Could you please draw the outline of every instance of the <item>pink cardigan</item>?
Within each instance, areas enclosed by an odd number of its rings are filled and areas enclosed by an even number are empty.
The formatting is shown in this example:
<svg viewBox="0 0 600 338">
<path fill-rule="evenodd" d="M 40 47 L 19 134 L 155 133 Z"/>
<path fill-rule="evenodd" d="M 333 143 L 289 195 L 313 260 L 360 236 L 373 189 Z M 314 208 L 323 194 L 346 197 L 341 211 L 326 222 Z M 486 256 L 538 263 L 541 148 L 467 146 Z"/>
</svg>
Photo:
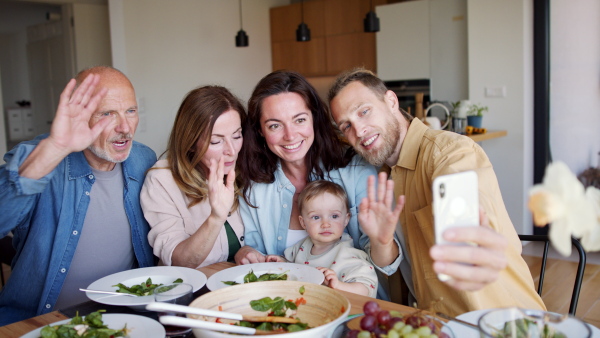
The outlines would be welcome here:
<svg viewBox="0 0 600 338">
<path fill-rule="evenodd" d="M 176 246 L 196 232 L 210 214 L 211 209 L 208 200 L 188 208 L 189 199 L 178 187 L 174 180 L 166 160 L 159 160 L 153 167 L 166 169 L 153 169 L 148 172 L 140 196 L 140 202 L 146 219 L 150 225 L 151 229 L 148 235 L 148 239 L 155 255 L 159 257 L 164 265 L 172 265 L 171 256 Z M 223 226 L 209 254 L 200 267 L 227 260 L 229 252 L 228 241 L 226 231 Z M 240 241 L 241 246 L 244 246 L 243 236 L 244 228 L 238 209 L 228 217 L 228 221 Z"/>
</svg>

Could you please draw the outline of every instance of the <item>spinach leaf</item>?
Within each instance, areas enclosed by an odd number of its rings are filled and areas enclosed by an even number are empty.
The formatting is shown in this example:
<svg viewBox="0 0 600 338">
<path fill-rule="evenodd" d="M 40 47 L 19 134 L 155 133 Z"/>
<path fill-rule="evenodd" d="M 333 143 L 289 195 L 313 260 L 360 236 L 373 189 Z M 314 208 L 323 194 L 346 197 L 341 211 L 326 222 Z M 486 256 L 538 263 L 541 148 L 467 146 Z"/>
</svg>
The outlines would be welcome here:
<svg viewBox="0 0 600 338">
<path fill-rule="evenodd" d="M 237 285 L 240 284 L 234 281 L 223 281 L 221 282 L 227 285 Z"/>
<path fill-rule="evenodd" d="M 259 279 L 257 277 L 251 269 L 250 272 L 246 275 L 244 277 L 244 283 L 248 283 L 255 282 Z"/>
<path fill-rule="evenodd" d="M 262 323 L 255 328 L 258 330 L 271 331 L 273 330 L 273 326 L 272 323 L 266 322 L 264 322 Z"/>
</svg>

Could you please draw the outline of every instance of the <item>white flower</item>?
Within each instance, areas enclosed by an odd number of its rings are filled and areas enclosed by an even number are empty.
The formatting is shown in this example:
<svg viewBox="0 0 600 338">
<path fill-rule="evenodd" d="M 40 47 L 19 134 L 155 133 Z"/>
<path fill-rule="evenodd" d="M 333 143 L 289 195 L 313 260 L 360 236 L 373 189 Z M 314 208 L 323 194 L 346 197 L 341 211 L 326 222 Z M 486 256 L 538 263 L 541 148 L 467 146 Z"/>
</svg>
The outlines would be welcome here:
<svg viewBox="0 0 600 338">
<path fill-rule="evenodd" d="M 592 202 L 597 217 L 596 224 L 590 232 L 590 233 L 582 237 L 581 241 L 583 246 L 586 251 L 600 251 L 600 190 L 591 186 L 586 189 L 586 196 L 588 200 Z"/>
<path fill-rule="evenodd" d="M 467 117 L 467 113 L 471 110 L 472 106 L 472 103 L 468 100 L 463 100 L 459 102 L 454 111 L 455 117 L 461 118 L 465 118 Z"/>
<path fill-rule="evenodd" d="M 548 165 L 542 184 L 536 185 L 530 190 L 529 208 L 533 214 L 535 226 L 544 226 L 549 223 L 553 223 L 549 231 L 550 240 L 558 252 L 565 256 L 569 256 L 571 252 L 571 236 L 582 238 L 582 245 L 585 241 L 589 248 L 593 247 L 592 242 L 600 247 L 600 241 L 590 238 L 596 228 L 596 236 L 600 237 L 600 230 L 598 230 L 598 201 L 595 202 L 586 195 L 582 184 L 569 169 L 566 164 L 557 161 Z"/>
</svg>

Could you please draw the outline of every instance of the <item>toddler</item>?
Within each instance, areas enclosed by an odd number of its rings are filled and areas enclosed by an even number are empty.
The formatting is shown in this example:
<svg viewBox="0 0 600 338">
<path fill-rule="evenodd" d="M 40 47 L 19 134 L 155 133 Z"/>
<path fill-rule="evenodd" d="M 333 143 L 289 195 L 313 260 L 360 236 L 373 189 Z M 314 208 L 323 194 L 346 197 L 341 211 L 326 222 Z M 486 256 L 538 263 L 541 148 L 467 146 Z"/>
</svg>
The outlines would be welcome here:
<svg viewBox="0 0 600 338">
<path fill-rule="evenodd" d="M 353 240 L 344 230 L 350 219 L 348 200 L 346 193 L 340 185 L 329 181 L 318 180 L 309 183 L 299 196 L 299 219 L 301 226 L 309 233 L 307 237 L 284 251 L 285 259 L 280 256 L 272 255 L 267 256 L 267 261 L 286 261 L 313 266 L 322 271 L 325 277 L 324 284 L 332 288 L 372 297 L 376 296 L 378 283 L 376 273 L 365 252 L 353 247 Z"/>
</svg>

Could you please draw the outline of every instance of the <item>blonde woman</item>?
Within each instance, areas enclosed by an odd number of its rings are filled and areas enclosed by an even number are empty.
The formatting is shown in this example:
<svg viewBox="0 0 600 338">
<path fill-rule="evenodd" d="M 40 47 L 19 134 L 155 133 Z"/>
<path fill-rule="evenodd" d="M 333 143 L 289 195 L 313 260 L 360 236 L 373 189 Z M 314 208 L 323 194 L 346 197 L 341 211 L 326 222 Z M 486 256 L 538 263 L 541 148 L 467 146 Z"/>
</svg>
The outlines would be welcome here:
<svg viewBox="0 0 600 338">
<path fill-rule="evenodd" d="M 236 163 L 242 144 L 242 123 L 246 114 L 241 102 L 225 88 L 218 86 L 205 86 L 193 90 L 186 95 L 178 111 L 169 140 L 167 150 L 162 157 L 148 172 L 141 193 L 141 205 L 151 229 L 147 237 L 155 255 L 159 257 L 163 264 L 196 268 L 223 261 L 231 261 L 239 248 L 244 245 L 243 237 L 244 227 L 238 211 L 238 199 L 240 182 L 236 182 Z"/>
</svg>

